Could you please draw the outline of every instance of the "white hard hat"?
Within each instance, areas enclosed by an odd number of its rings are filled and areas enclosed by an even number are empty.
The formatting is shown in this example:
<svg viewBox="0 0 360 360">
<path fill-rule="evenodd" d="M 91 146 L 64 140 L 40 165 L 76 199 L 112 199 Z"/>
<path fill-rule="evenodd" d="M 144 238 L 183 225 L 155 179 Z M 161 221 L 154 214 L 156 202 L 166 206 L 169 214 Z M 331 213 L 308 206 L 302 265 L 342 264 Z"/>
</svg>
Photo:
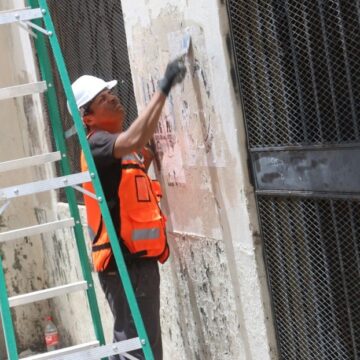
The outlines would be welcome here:
<svg viewBox="0 0 360 360">
<path fill-rule="evenodd" d="M 114 80 L 107 82 L 101 79 L 94 76 L 84 75 L 79 78 L 72 84 L 72 88 L 75 98 L 78 109 L 80 110 L 80 108 L 92 100 L 102 91 L 106 89 L 111 89 L 117 85 L 118 81 Z M 70 113 L 69 103 L 68 109 Z"/>
</svg>

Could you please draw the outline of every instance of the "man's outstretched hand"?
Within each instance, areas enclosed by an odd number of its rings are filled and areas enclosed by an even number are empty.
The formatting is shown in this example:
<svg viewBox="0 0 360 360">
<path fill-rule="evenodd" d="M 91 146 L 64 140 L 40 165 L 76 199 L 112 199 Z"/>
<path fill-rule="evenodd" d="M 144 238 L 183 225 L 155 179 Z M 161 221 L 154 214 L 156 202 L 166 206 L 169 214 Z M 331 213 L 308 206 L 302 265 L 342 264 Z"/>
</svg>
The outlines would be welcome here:
<svg viewBox="0 0 360 360">
<path fill-rule="evenodd" d="M 178 83 L 180 83 L 184 80 L 186 73 L 186 67 L 184 63 L 183 57 L 180 57 L 170 62 L 167 66 L 164 77 L 160 80 L 159 85 L 160 90 L 164 93 L 167 97 L 172 87 Z"/>
</svg>

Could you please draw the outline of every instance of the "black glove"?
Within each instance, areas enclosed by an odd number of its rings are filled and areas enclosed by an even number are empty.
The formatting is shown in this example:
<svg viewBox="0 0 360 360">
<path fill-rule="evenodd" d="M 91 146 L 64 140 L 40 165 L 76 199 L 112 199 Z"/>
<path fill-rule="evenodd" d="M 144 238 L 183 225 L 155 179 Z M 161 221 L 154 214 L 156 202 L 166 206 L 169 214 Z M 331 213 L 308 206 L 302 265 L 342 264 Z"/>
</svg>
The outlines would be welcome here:
<svg viewBox="0 0 360 360">
<path fill-rule="evenodd" d="M 171 89 L 175 84 L 180 83 L 184 80 L 186 73 L 187 70 L 182 57 L 181 57 L 174 60 L 168 64 L 163 79 L 160 80 L 159 85 L 160 90 L 161 90 L 167 97 Z"/>
</svg>

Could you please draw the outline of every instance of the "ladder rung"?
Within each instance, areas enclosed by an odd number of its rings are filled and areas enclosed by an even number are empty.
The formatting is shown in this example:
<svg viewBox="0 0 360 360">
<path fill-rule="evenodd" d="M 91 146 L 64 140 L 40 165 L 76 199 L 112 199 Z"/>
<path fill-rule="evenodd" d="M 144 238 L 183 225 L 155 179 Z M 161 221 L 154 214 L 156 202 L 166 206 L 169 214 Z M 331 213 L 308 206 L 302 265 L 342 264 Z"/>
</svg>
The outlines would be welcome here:
<svg viewBox="0 0 360 360">
<path fill-rule="evenodd" d="M 84 183 L 92 181 L 89 172 L 83 172 L 65 176 L 51 179 L 47 180 L 43 180 L 35 182 L 0 189 L 0 198 L 6 199 L 10 199 L 14 198 L 38 193 L 53 190 Z"/>
<path fill-rule="evenodd" d="M 30 356 L 22 359 L 23 360 L 47 360 L 54 359 L 59 356 L 63 356 L 76 353 L 80 351 L 88 350 L 91 349 L 99 347 L 99 341 L 95 341 L 83 344 L 69 347 L 62 349 L 57 350 L 41 354 L 35 355 Z"/>
<path fill-rule="evenodd" d="M 65 131 L 65 138 L 68 139 L 77 133 L 75 125 L 72 126 L 72 127 Z"/>
<path fill-rule="evenodd" d="M 2 100 L 14 98 L 23 96 L 30 95 L 37 93 L 41 93 L 45 91 L 46 91 L 47 87 L 45 80 L 40 82 L 36 82 L 32 83 L 13 86 L 4 88 L 0 88 L 0 100 Z"/>
<path fill-rule="evenodd" d="M 27 294 L 14 296 L 9 298 L 9 303 L 10 307 L 14 307 L 28 304 L 33 303 L 39 301 L 45 300 L 59 296 L 87 289 L 88 285 L 86 281 L 82 281 L 74 283 L 60 286 L 48 289 L 38 291 Z"/>
<path fill-rule="evenodd" d="M 33 9 L 29 8 L 24 8 L 26 9 L 22 9 L 7 11 L 1 11 L 0 14 L 0 25 L 8 24 L 20 21 L 27 21 L 35 19 L 42 18 L 43 16 L 42 12 L 40 8 Z"/>
<path fill-rule="evenodd" d="M 41 165 L 46 163 L 58 161 L 62 158 L 60 152 L 51 152 L 53 153 L 48 153 L 39 155 L 12 160 L 0 163 L 0 172 L 4 172 L 12 170 L 14 170 L 37 165 Z"/>
<path fill-rule="evenodd" d="M 64 356 L 63 358 L 56 358 L 53 360 L 99 360 L 99 359 L 114 355 L 122 354 L 143 348 L 142 347 L 139 337 L 115 343 L 106 345 L 86 351 L 76 354 Z"/>
<path fill-rule="evenodd" d="M 65 360 L 98 360 L 102 358 L 106 358 L 113 355 L 124 354 L 131 351 L 143 348 L 142 347 L 139 337 L 131 339 L 89 349 L 80 351 L 74 351 L 68 354 L 64 355 L 56 354 L 57 351 L 66 351 L 66 349 L 56 351 L 52 353 L 48 353 L 52 357 L 40 357 L 44 355 L 37 355 L 23 359 L 26 360 Z"/>
<path fill-rule="evenodd" d="M 0 233 L 0 243 L 16 239 L 27 236 L 31 236 L 40 234 L 53 231 L 59 229 L 70 227 L 72 227 L 75 225 L 73 217 L 69 219 L 66 219 L 33 226 L 14 230 L 9 231 Z"/>
</svg>

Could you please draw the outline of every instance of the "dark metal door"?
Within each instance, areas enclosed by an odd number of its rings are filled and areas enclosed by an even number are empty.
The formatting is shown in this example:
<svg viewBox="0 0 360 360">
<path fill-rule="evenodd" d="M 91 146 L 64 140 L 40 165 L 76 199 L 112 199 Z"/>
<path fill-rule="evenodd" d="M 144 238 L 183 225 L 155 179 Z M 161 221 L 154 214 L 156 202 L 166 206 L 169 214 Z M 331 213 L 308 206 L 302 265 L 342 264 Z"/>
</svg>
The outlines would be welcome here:
<svg viewBox="0 0 360 360">
<path fill-rule="evenodd" d="M 228 0 L 232 44 L 245 116 L 251 167 L 257 198 L 267 270 L 271 292 L 281 359 L 346 359 L 360 359 L 360 117 L 360 0 Z"/>
</svg>

